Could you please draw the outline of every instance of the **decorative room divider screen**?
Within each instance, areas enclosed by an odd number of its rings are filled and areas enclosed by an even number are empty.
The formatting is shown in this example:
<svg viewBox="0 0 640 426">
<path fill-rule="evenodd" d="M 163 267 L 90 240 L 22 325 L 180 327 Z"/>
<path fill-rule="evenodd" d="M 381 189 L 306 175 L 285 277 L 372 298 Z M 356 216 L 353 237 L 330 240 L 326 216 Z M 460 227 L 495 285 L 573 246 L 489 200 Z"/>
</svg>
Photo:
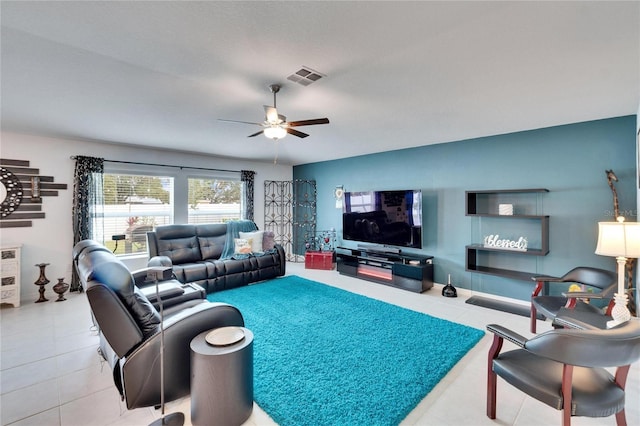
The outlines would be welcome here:
<svg viewBox="0 0 640 426">
<path fill-rule="evenodd" d="M 290 181 L 265 181 L 265 221 L 265 230 L 274 232 L 276 242 L 284 247 L 287 261 L 304 262 L 305 243 L 309 236 L 315 234 L 316 228 L 316 201 L 317 195 L 316 182 L 312 180 L 294 180 Z"/>
</svg>

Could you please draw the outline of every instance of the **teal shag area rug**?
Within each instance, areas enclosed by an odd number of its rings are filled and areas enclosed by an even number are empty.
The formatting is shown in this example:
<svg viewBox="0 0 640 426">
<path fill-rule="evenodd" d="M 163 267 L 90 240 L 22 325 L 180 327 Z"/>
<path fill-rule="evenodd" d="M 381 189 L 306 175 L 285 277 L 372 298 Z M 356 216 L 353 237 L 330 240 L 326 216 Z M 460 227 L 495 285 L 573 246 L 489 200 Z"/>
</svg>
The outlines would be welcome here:
<svg viewBox="0 0 640 426">
<path fill-rule="evenodd" d="M 230 303 L 242 312 L 246 327 L 254 332 L 254 396 L 256 403 L 280 425 L 394 425 L 400 423 L 449 371 L 485 334 L 481 330 L 433 317 L 296 276 L 287 276 L 248 286 L 210 294 L 207 300 Z"/>
</svg>

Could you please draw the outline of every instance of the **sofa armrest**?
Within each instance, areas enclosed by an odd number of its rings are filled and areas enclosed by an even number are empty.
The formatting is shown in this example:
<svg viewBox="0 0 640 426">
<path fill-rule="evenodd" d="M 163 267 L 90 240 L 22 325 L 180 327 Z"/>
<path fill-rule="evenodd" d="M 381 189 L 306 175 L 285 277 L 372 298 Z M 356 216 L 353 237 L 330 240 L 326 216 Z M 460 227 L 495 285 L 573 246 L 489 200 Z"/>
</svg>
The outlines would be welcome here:
<svg viewBox="0 0 640 426">
<path fill-rule="evenodd" d="M 286 272 L 286 254 L 283 247 L 279 244 L 275 244 L 274 248 L 277 252 L 280 260 L 280 276 L 284 276 Z"/>
<path fill-rule="evenodd" d="M 166 310 L 171 307 L 175 307 L 172 312 L 187 307 L 184 303 L 191 300 L 200 301 L 206 298 L 206 292 L 202 287 L 194 283 L 190 283 L 184 284 L 174 279 L 175 280 L 162 281 L 158 283 L 158 291 L 163 309 L 168 314 L 170 313 Z M 157 297 L 155 283 L 145 287 L 140 290 L 148 299 L 157 310 L 160 310 L 160 304 Z"/>
<path fill-rule="evenodd" d="M 140 290 L 145 297 L 153 304 L 157 301 L 158 295 L 161 301 L 183 295 L 185 291 L 182 287 L 181 283 L 175 280 L 171 280 L 167 281 L 162 281 L 158 282 L 157 289 L 155 283 L 151 283 L 141 288 Z"/>
<path fill-rule="evenodd" d="M 610 297 L 606 297 L 601 293 L 584 292 L 580 291 L 580 292 L 575 291 L 571 292 L 567 291 L 561 293 L 564 297 L 578 299 L 607 299 Z"/>
<path fill-rule="evenodd" d="M 557 315 L 553 320 L 552 324 L 555 326 L 560 326 L 566 328 L 580 329 L 587 330 L 593 329 L 600 330 L 607 329 L 607 322 L 613 318 L 600 312 L 584 311 L 569 309 L 562 307 Z"/>
<path fill-rule="evenodd" d="M 533 276 L 530 278 L 534 281 L 539 282 L 539 281 L 544 282 L 564 282 L 561 277 L 548 276 L 544 275 L 546 276 Z"/>
<path fill-rule="evenodd" d="M 153 256 L 155 257 L 151 257 L 147 264 L 148 267 L 172 267 L 173 265 L 171 258 L 167 256 Z"/>
<path fill-rule="evenodd" d="M 559 277 L 548 276 L 544 275 L 545 276 L 532 276 L 531 279 L 537 283 L 532 293 L 532 298 L 538 296 L 542 291 L 546 285 L 553 283 L 565 283 L 566 281 Z"/>
<path fill-rule="evenodd" d="M 505 327 L 495 324 L 488 324 L 486 327 L 488 331 L 492 333 L 500 338 L 505 339 L 510 342 L 520 347 L 525 347 L 527 340 L 525 337 Z"/>
</svg>

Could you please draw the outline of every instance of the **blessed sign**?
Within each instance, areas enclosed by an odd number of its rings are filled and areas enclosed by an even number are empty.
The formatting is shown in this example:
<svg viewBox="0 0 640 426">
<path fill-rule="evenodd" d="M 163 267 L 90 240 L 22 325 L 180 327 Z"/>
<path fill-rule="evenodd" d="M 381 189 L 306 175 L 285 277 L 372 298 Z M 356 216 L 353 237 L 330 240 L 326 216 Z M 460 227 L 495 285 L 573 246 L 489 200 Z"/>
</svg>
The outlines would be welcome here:
<svg viewBox="0 0 640 426">
<path fill-rule="evenodd" d="M 497 248 L 507 250 L 523 251 L 527 251 L 527 245 L 528 243 L 526 237 L 521 237 L 517 240 L 501 239 L 498 234 L 493 235 L 489 235 L 484 238 L 484 247 L 491 248 Z"/>
</svg>

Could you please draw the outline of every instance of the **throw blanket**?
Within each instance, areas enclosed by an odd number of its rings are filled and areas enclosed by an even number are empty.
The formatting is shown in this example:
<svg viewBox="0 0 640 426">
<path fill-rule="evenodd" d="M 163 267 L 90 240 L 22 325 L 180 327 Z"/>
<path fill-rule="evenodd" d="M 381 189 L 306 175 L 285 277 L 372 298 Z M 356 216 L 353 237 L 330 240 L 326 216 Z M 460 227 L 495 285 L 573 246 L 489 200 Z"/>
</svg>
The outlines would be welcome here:
<svg viewBox="0 0 640 426">
<path fill-rule="evenodd" d="M 239 232 L 249 232 L 256 231 L 257 227 L 253 221 L 245 220 L 240 220 L 234 221 L 227 222 L 227 228 L 225 244 L 223 251 L 219 259 L 224 259 L 231 258 L 234 253 L 235 244 L 234 243 L 234 239 L 239 238 Z"/>
</svg>

